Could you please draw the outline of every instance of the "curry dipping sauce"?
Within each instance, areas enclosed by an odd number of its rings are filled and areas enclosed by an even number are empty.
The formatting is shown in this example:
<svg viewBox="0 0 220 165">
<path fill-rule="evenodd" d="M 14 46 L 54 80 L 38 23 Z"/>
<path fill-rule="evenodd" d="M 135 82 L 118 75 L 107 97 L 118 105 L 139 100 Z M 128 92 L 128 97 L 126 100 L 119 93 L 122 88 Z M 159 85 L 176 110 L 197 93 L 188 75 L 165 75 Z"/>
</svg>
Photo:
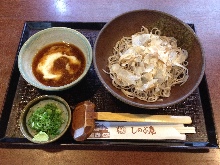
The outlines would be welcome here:
<svg viewBox="0 0 220 165">
<path fill-rule="evenodd" d="M 59 43 L 54 43 L 46 46 L 39 51 L 38 52 L 33 59 L 32 68 L 33 73 L 37 79 L 39 81 L 43 84 L 49 86 L 56 87 L 65 85 L 70 83 L 77 79 L 83 72 L 85 68 L 86 64 L 86 60 L 84 55 L 82 51 L 77 47 L 75 45 L 63 42 L 57 42 Z"/>
</svg>

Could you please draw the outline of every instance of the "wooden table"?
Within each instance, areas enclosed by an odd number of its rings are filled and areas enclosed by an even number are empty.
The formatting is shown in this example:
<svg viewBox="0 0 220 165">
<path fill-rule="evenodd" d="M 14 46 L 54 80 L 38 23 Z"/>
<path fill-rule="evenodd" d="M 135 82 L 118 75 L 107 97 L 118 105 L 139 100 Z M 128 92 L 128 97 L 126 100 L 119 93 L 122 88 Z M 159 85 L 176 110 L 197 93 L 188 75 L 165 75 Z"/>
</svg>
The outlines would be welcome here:
<svg viewBox="0 0 220 165">
<path fill-rule="evenodd" d="M 0 89 L 1 93 L 0 98 L 0 107 L 2 107 L 5 95 L 9 81 L 18 45 L 23 27 L 25 21 L 61 21 L 100 22 L 105 22 L 110 20 L 114 17 L 124 12 L 137 9 L 153 9 L 163 11 L 173 15 L 188 23 L 194 23 L 196 28 L 196 32 L 203 46 L 206 59 L 206 73 L 210 94 L 212 106 L 214 113 L 214 118 L 216 125 L 216 129 L 219 134 L 220 130 L 220 113 L 219 109 L 220 105 L 220 76 L 220 25 L 220 4 L 218 0 L 197 0 L 193 1 L 185 0 L 178 1 L 166 0 L 150 0 L 146 1 L 142 0 L 138 1 L 120 0 L 121 1 L 111 0 L 98 0 L 94 1 L 78 0 L 37 0 L 33 1 L 23 0 L 1 0 L 0 3 Z M 51 150 L 29 149 L 10 149 L 0 148 L 0 164 L 89 164 L 178 164 L 212 164 L 210 165 L 220 164 L 220 149 L 211 149 L 206 153 L 178 152 L 155 152 L 133 151 L 122 151 L 118 150 L 114 151 L 98 150 Z M 220 140 L 219 135 L 217 140 Z"/>
</svg>

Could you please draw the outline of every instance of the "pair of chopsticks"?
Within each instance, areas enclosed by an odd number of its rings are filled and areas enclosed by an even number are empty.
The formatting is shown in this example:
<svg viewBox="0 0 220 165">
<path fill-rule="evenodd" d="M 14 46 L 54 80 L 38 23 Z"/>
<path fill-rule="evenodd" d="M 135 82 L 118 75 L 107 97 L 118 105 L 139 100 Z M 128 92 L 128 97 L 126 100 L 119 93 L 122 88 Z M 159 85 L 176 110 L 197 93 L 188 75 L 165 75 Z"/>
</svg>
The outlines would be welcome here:
<svg viewBox="0 0 220 165">
<path fill-rule="evenodd" d="M 186 133 L 196 133 L 195 128 L 196 127 L 190 127 L 186 126 L 185 128 L 184 124 L 159 123 L 135 122 L 118 122 L 100 121 L 96 121 L 95 124 L 95 128 L 91 134 L 88 138 L 89 139 L 127 139 L 156 140 L 186 140 Z"/>
<path fill-rule="evenodd" d="M 195 127 L 189 126 L 183 126 L 186 124 L 192 124 L 191 116 L 182 116 L 160 115 L 134 114 L 126 113 L 99 112 L 96 112 L 96 125 L 94 130 L 89 137 L 89 139 L 147 139 L 156 140 L 167 139 L 186 140 L 186 133 L 196 133 Z"/>
</svg>

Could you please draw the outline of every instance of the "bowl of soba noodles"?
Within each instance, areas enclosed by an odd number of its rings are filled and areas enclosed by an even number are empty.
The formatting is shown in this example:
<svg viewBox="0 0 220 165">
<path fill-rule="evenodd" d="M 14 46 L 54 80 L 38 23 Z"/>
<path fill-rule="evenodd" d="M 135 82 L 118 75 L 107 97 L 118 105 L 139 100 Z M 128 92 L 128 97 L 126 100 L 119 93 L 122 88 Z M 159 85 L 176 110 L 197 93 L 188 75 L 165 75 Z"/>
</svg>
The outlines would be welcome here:
<svg viewBox="0 0 220 165">
<path fill-rule="evenodd" d="M 101 30 L 94 45 L 93 54 L 93 61 L 95 70 L 103 86 L 115 97 L 121 101 L 132 106 L 147 109 L 156 109 L 170 106 L 182 102 L 197 89 L 203 77 L 205 68 L 205 63 L 204 56 L 201 44 L 192 27 L 174 16 L 160 11 L 150 10 L 135 10 L 117 16 L 107 23 Z"/>
</svg>

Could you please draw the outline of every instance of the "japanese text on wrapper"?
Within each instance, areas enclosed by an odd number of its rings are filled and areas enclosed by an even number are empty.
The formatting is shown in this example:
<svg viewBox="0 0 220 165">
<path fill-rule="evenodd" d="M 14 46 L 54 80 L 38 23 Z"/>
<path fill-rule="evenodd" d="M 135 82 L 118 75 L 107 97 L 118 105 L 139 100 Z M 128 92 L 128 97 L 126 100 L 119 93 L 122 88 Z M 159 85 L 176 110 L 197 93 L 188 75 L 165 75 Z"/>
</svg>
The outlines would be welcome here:
<svg viewBox="0 0 220 165">
<path fill-rule="evenodd" d="M 145 126 L 143 127 L 131 127 L 131 133 L 134 134 L 141 134 L 139 133 L 149 134 L 153 135 L 157 133 L 156 132 L 153 126 Z M 125 126 L 118 126 L 117 129 L 117 133 L 120 134 L 126 134 L 126 130 L 127 131 Z"/>
</svg>

